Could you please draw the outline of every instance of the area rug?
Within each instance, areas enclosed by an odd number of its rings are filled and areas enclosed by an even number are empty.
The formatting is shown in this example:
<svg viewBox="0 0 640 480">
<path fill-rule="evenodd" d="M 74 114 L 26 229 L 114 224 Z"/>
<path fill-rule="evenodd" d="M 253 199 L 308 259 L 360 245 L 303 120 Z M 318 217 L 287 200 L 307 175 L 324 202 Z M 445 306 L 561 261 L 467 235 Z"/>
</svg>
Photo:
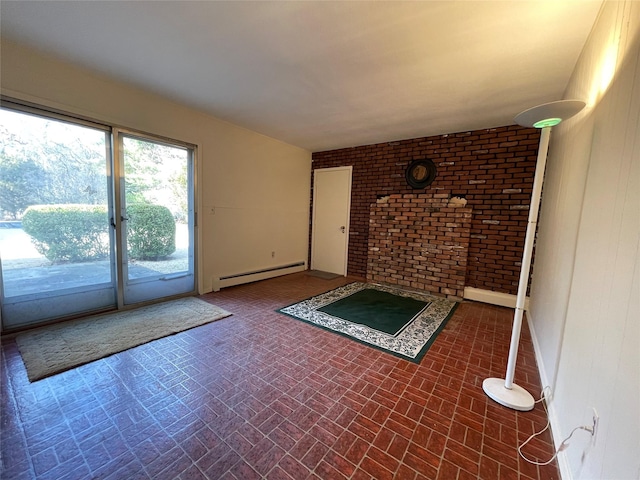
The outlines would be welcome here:
<svg viewBox="0 0 640 480">
<path fill-rule="evenodd" d="M 32 382 L 160 338 L 227 317 L 232 314 L 214 305 L 193 297 L 188 297 L 167 302 L 147 306 L 136 309 L 80 319 L 40 328 L 18 335 L 16 341 L 24 362 L 29 380 Z"/>
<path fill-rule="evenodd" d="M 294 318 L 342 335 L 416 363 L 420 361 L 454 312 L 457 307 L 457 302 L 420 292 L 408 291 L 380 285 L 355 282 L 280 309 L 276 311 Z"/>
</svg>

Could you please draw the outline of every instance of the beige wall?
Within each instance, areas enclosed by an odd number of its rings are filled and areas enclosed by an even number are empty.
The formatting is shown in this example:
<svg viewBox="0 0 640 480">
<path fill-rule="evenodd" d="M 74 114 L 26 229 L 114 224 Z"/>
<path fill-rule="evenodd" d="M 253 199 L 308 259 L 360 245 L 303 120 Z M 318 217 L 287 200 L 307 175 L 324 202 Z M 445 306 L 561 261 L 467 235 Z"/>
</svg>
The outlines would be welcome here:
<svg viewBox="0 0 640 480">
<path fill-rule="evenodd" d="M 152 94 L 94 74 L 10 42 L 3 41 L 1 54 L 1 80 L 2 94 L 60 109 L 129 128 L 188 142 L 198 145 L 198 174 L 197 178 L 199 217 L 199 288 L 201 293 L 210 291 L 216 278 L 307 260 L 308 242 L 311 154 L 307 151 L 230 124 Z"/>
<path fill-rule="evenodd" d="M 564 97 L 588 101 L 585 111 L 553 130 L 542 205 L 532 285 L 529 318 L 534 336 L 543 385 L 550 385 L 554 394 L 549 413 L 557 446 L 576 426 L 592 424 L 592 407 L 597 409 L 600 419 L 596 438 L 584 431 L 578 431 L 558 459 L 564 479 L 638 479 L 640 474 L 640 268 L 639 256 L 640 221 L 640 2 L 605 2 L 575 69 Z"/>
</svg>

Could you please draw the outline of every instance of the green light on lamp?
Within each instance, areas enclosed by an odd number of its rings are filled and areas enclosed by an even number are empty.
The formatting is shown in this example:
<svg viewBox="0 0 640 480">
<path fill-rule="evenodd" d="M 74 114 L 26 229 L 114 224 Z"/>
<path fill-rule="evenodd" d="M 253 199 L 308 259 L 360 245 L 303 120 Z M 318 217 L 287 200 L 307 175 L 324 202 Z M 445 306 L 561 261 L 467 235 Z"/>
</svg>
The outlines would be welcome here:
<svg viewBox="0 0 640 480">
<path fill-rule="evenodd" d="M 561 123 L 562 119 L 560 118 L 547 118 L 534 123 L 533 126 L 535 128 L 539 128 L 552 127 Z"/>
</svg>

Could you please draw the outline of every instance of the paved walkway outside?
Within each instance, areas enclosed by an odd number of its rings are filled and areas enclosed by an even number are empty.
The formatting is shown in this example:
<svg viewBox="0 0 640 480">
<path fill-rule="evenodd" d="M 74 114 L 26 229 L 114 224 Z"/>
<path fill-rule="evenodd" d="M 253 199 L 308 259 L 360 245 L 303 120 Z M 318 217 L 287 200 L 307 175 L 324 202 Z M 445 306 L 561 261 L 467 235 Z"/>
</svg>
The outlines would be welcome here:
<svg viewBox="0 0 640 480">
<path fill-rule="evenodd" d="M 103 260 L 79 263 L 53 264 L 38 252 L 33 245 L 29 236 L 21 228 L 14 226 L 9 227 L 5 222 L 0 230 L 0 257 L 2 261 L 2 276 L 5 298 L 16 296 L 82 286 L 111 283 L 111 264 L 109 260 Z M 177 250 L 165 260 L 157 261 L 129 261 L 129 278 L 140 278 L 151 275 L 173 273 L 188 270 L 188 238 L 186 225 L 177 225 L 176 240 Z"/>
</svg>

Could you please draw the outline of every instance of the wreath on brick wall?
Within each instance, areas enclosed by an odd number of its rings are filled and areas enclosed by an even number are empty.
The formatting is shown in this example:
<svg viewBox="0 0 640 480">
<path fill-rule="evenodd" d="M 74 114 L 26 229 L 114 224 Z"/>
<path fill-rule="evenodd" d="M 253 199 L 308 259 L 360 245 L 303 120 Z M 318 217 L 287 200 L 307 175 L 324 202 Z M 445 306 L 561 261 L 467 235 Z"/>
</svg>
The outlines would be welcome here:
<svg viewBox="0 0 640 480">
<path fill-rule="evenodd" d="M 423 189 L 430 185 L 435 180 L 437 173 L 436 166 L 432 160 L 426 158 L 413 161 L 409 164 L 405 172 L 405 177 L 408 185 L 415 189 Z"/>
</svg>

